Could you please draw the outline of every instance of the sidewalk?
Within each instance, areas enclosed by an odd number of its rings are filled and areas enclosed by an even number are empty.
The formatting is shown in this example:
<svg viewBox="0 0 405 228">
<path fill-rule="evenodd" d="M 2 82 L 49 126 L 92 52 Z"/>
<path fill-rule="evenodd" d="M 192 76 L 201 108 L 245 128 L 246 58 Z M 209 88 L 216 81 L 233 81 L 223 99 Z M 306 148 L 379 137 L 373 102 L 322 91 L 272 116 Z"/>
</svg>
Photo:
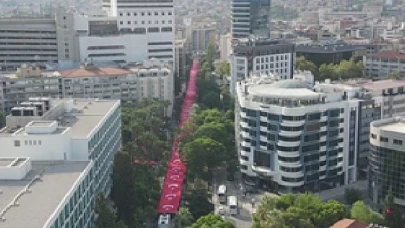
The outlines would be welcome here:
<svg viewBox="0 0 405 228">
<path fill-rule="evenodd" d="M 366 191 L 368 188 L 368 181 L 366 180 L 362 180 L 351 184 L 342 186 L 335 188 L 323 191 L 322 190 L 319 194 L 318 192 L 320 198 L 322 201 L 326 201 L 330 199 L 334 199 L 342 197 L 345 193 L 345 189 L 349 188 L 353 188 L 357 189 L 361 191 Z"/>
</svg>

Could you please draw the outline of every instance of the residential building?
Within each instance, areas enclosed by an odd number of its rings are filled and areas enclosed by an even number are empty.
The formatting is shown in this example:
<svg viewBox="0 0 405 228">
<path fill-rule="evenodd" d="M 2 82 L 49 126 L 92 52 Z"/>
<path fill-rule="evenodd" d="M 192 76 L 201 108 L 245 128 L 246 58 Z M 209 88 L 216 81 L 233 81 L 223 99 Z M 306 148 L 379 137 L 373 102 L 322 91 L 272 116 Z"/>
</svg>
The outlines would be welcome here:
<svg viewBox="0 0 405 228">
<path fill-rule="evenodd" d="M 271 0 L 232 0 L 232 26 L 231 30 L 233 39 L 243 38 L 247 38 L 252 35 L 257 38 L 270 38 L 270 10 Z"/>
<path fill-rule="evenodd" d="M 378 81 L 374 81 L 360 84 L 362 87 L 369 92 L 373 99 L 376 107 L 380 107 L 380 111 L 379 115 L 382 119 L 392 117 L 401 116 L 405 115 L 405 95 L 404 93 L 405 81 L 399 80 L 382 80 Z"/>
<path fill-rule="evenodd" d="M 387 195 L 390 188 L 391 188 L 394 196 L 394 202 L 403 209 L 405 208 L 405 200 L 403 180 L 403 170 L 405 159 L 405 151 L 403 143 L 405 139 L 405 119 L 402 115 L 401 117 L 397 117 L 380 120 L 372 122 L 370 128 L 370 137 L 369 176 L 369 196 L 377 208 L 382 209 L 384 206 L 384 200 Z"/>
<path fill-rule="evenodd" d="M 67 99 L 31 98 L 12 109 L 11 114 L 6 117 L 6 127 L 0 130 L 0 143 L 2 147 L 0 154 L 1 165 L 0 186 L 3 200 L 0 204 L 3 208 L 1 214 L 1 227 L 79 227 L 94 227 L 94 210 L 95 196 L 101 192 L 108 196 L 110 193 L 112 182 L 111 176 L 114 153 L 121 148 L 121 132 L 120 101 L 114 100 L 80 99 Z M 35 216 L 31 215 L 35 210 Z"/>
<path fill-rule="evenodd" d="M 405 54 L 399 52 L 391 51 L 383 51 L 381 52 L 367 55 L 363 57 L 363 63 L 365 68 L 365 72 L 366 76 L 371 77 L 386 78 L 392 73 L 398 72 L 405 75 Z"/>
<path fill-rule="evenodd" d="M 86 64 L 78 68 L 70 70 L 48 72 L 40 71 L 37 66 L 25 66 L 19 69 L 18 74 L 8 74 L 0 77 L 0 108 L 9 113 L 13 107 L 31 97 L 68 98 L 87 98 L 110 99 L 121 99 L 123 102 L 128 101 L 133 101 L 144 98 L 155 98 L 166 101 L 170 103 L 167 113 L 171 115 L 173 100 L 174 102 L 174 76 L 170 66 L 161 63 L 156 59 L 146 60 L 142 64 L 129 65 L 125 68 L 99 67 L 93 64 Z"/>
<path fill-rule="evenodd" d="M 333 84 L 329 82 L 313 85 L 313 80 L 307 74 L 294 76 L 294 79 L 288 79 L 280 80 L 275 77 L 263 76 L 253 76 L 238 83 L 236 101 L 236 139 L 241 171 L 246 182 L 268 187 L 273 190 L 281 193 L 288 192 L 298 192 L 306 190 L 316 190 L 327 187 L 343 185 L 357 181 L 357 153 L 356 143 L 358 132 L 357 118 L 359 105 L 358 100 L 362 92 L 362 87 L 339 84 Z"/>
<path fill-rule="evenodd" d="M 318 67 L 323 64 L 339 64 L 343 60 L 348 60 L 353 57 L 356 51 L 367 49 L 360 46 L 356 46 L 347 44 L 342 41 L 334 41 L 332 42 L 324 42 L 320 44 L 312 44 L 296 45 L 296 53 L 298 57 L 303 56 L 308 60 L 312 62 L 318 66 Z"/>
<path fill-rule="evenodd" d="M 233 53 L 231 57 L 231 87 L 230 85 L 231 94 L 234 96 L 237 82 L 246 78 L 251 74 L 268 74 L 270 73 L 277 74 L 284 79 L 291 79 L 294 71 L 295 59 L 295 45 L 285 40 L 240 39 L 241 40 L 236 41 L 233 48 Z"/>
</svg>

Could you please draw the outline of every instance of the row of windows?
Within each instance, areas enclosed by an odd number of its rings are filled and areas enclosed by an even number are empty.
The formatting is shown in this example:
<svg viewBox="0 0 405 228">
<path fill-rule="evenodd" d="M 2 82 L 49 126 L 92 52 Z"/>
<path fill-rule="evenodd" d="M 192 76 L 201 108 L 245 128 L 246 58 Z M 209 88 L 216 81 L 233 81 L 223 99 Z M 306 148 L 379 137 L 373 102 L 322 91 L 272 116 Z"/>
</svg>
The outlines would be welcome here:
<svg viewBox="0 0 405 228">
<path fill-rule="evenodd" d="M 141 25 L 148 24 L 152 24 L 152 21 L 151 20 L 147 21 L 141 20 L 143 21 L 127 21 L 126 24 L 128 25 L 135 24 L 133 25 L 143 24 Z M 160 21 L 156 20 L 155 19 L 154 24 L 159 24 L 159 22 Z M 162 19 L 161 24 L 166 24 L 166 22 L 167 21 L 163 20 Z M 168 20 L 167 23 L 168 24 L 172 24 L 172 20 Z M 124 23 L 124 21 L 120 21 L 120 25 L 123 25 Z"/>
<path fill-rule="evenodd" d="M 393 139 L 393 144 L 399 145 L 403 145 L 403 140 L 395 139 Z M 380 139 L 378 139 L 382 142 L 389 142 L 389 138 L 387 137 L 380 136 Z M 376 139 L 377 139 L 377 135 L 372 133 L 371 136 L 371 138 Z"/>
<path fill-rule="evenodd" d="M 25 140 L 24 142 L 25 146 L 40 145 L 42 144 L 42 141 L 40 140 L 36 141 L 38 140 Z M 14 140 L 14 146 L 16 147 L 20 147 L 21 145 L 21 144 L 20 140 Z"/>
<path fill-rule="evenodd" d="M 157 11 L 153 12 L 148 11 L 150 12 L 132 12 L 134 13 L 128 12 L 120 12 L 119 15 L 122 16 L 159 16 L 172 15 L 172 13 L 171 11 L 155 12 Z"/>
</svg>

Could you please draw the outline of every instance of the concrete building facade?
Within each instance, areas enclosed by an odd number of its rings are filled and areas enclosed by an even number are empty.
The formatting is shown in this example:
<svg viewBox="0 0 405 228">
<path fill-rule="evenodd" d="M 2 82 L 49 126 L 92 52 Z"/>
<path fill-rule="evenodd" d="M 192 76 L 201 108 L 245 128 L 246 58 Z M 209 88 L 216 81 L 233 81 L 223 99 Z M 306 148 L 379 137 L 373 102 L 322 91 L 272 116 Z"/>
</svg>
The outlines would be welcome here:
<svg viewBox="0 0 405 228">
<path fill-rule="evenodd" d="M 268 74 L 270 73 L 279 75 L 282 79 L 291 79 L 294 71 L 295 61 L 295 45 L 286 41 L 276 40 L 245 39 L 244 39 L 238 40 L 233 48 L 233 53 L 231 57 L 231 95 L 235 94 L 235 91 L 237 82 L 247 78 L 252 74 Z"/>
<path fill-rule="evenodd" d="M 4 199 L 0 205 L 5 208 L 2 212 L 1 227 L 93 227 L 95 196 L 100 192 L 109 195 L 112 183 L 111 175 L 114 154 L 121 148 L 121 131 L 120 102 L 115 100 L 108 101 L 91 99 L 81 100 L 66 99 L 62 100 L 43 98 L 32 98 L 12 109 L 11 113 L 6 119 L 6 127 L 0 130 L 0 142 L 3 148 L 0 153 L 1 160 L 10 164 L 1 167 L 0 171 L 11 173 L 18 171 L 25 171 L 24 175 L 15 175 L 4 182 L 6 175 L 0 178 L 0 186 L 3 191 Z M 32 211 L 36 211 L 35 216 L 31 216 Z M 14 206 L 8 208 L 6 204 Z"/>
<path fill-rule="evenodd" d="M 355 145 L 358 138 L 358 120 L 357 116 L 359 104 L 357 99 L 362 89 L 357 87 L 329 83 L 313 85 L 307 77 L 282 80 L 261 76 L 259 77 L 252 77 L 238 83 L 237 87 L 236 116 L 236 139 L 242 174 L 248 182 L 266 186 L 278 192 L 298 192 L 306 190 L 312 190 L 351 183 L 357 181 L 357 158 L 358 152 Z"/>
<path fill-rule="evenodd" d="M 391 51 L 383 51 L 381 52 L 367 55 L 363 57 L 363 63 L 365 68 L 365 72 L 366 76 L 370 77 L 374 77 L 382 79 L 382 78 L 386 78 L 392 73 L 399 72 L 403 77 L 405 74 L 405 54 L 397 52 Z"/>
</svg>

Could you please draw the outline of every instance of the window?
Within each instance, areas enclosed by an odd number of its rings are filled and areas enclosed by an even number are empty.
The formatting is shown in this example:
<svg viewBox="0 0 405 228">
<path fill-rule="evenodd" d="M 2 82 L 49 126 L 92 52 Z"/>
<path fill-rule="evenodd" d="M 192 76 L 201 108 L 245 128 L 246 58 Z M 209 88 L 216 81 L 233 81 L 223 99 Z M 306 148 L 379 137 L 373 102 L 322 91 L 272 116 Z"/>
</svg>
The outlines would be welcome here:
<svg viewBox="0 0 405 228">
<path fill-rule="evenodd" d="M 120 25 L 123 25 L 123 21 L 120 21 Z"/>
<path fill-rule="evenodd" d="M 393 142 L 394 144 L 401 145 L 403 144 L 403 141 L 401 140 L 394 139 Z"/>
<path fill-rule="evenodd" d="M 388 138 L 386 137 L 384 137 L 380 136 L 380 141 L 383 142 L 388 142 Z"/>
<path fill-rule="evenodd" d="M 131 21 L 128 21 L 127 24 L 130 25 L 131 23 Z"/>
<path fill-rule="evenodd" d="M 121 11 L 120 16 L 123 16 L 123 13 Z"/>
<path fill-rule="evenodd" d="M 168 12 L 168 15 L 172 15 L 172 12 Z"/>
<path fill-rule="evenodd" d="M 158 16 L 158 12 L 154 12 L 154 15 L 157 16 Z"/>
<path fill-rule="evenodd" d="M 143 12 L 141 12 L 141 16 L 144 16 L 146 14 Z"/>
<path fill-rule="evenodd" d="M 15 140 L 14 143 L 15 148 L 16 147 L 20 147 L 20 141 L 19 140 Z"/>
</svg>

